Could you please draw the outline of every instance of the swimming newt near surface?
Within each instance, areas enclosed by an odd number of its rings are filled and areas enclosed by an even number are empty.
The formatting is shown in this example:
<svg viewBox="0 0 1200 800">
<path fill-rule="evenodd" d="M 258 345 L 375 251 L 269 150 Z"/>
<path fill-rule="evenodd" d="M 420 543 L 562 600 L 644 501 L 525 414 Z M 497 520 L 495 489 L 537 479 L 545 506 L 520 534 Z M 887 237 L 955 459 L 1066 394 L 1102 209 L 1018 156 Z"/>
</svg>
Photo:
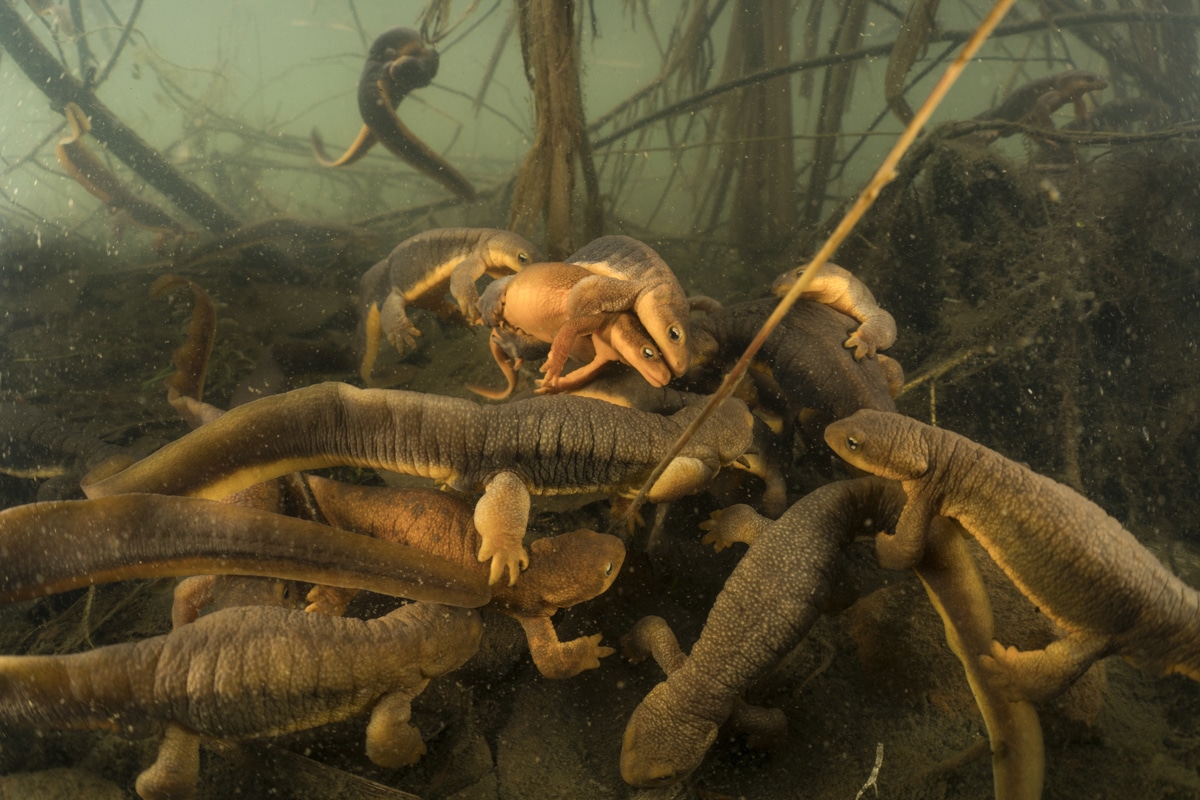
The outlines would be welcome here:
<svg viewBox="0 0 1200 800">
<path fill-rule="evenodd" d="M 474 200 L 476 193 L 470 182 L 440 156 L 417 138 L 397 117 L 394 109 L 409 92 L 429 85 L 437 74 L 439 63 L 438 51 L 425 44 L 418 31 L 395 26 L 376 38 L 369 49 L 366 62 L 358 84 L 358 107 L 364 125 L 356 139 L 340 158 L 329 159 L 316 128 L 310 133 L 314 155 L 324 167 L 342 167 L 358 161 L 377 143 L 463 199 Z"/>
<path fill-rule="evenodd" d="M 1111 516 L 1072 489 L 1036 473 L 961 435 L 894 413 L 863 410 L 826 428 L 826 441 L 847 463 L 880 476 L 901 481 L 908 499 L 892 534 L 880 534 L 875 541 L 880 564 L 889 568 L 906 568 L 922 561 L 928 528 L 940 516 L 952 518 L 976 539 L 1025 596 L 1067 633 L 1042 650 L 1023 652 L 994 643 L 983 664 L 1013 697 L 1041 701 L 1060 694 L 1097 659 L 1117 653 L 1139 668 L 1160 673 L 1179 673 L 1200 681 L 1200 593 L 1176 577 Z"/>
<path fill-rule="evenodd" d="M 1050 115 L 1065 104 L 1073 103 L 1076 119 L 1086 119 L 1088 115 L 1082 98 L 1089 92 L 1102 90 L 1108 86 L 1107 80 L 1097 73 L 1088 70 L 1072 69 L 1038 78 L 1018 87 L 1008 94 L 1000 104 L 976 116 L 976 120 L 1001 120 L 1027 124 L 1045 128 L 1054 128 Z M 1000 128 L 993 133 L 997 137 L 1009 136 L 1016 131 L 1012 128 Z"/>
<path fill-rule="evenodd" d="M 156 205 L 134 194 L 84 143 L 83 138 L 91 129 L 89 120 L 78 105 L 68 102 L 63 110 L 72 134 L 60 140 L 55 149 L 56 156 L 66 172 L 85 189 L 103 202 L 110 212 L 142 228 L 165 236 L 182 237 L 191 233 Z"/>
</svg>

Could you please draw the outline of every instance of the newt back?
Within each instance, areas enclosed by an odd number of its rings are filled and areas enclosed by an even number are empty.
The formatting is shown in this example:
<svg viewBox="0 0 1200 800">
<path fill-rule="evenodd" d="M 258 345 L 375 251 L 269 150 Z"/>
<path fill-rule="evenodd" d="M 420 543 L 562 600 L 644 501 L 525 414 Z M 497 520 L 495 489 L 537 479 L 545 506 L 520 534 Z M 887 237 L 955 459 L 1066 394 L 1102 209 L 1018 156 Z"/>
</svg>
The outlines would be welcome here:
<svg viewBox="0 0 1200 800">
<path fill-rule="evenodd" d="M 909 499 L 896 530 L 895 540 L 917 541 L 935 515 L 952 517 L 974 536 L 1024 594 L 1071 635 L 1086 644 L 1079 657 L 1119 653 L 1139 667 L 1160 672 L 1182 672 L 1200 681 L 1200 593 L 1183 583 L 1104 510 L 1066 486 L 1038 474 L 961 435 L 896 414 L 862 411 L 827 428 L 826 440 L 847 462 L 880 476 L 901 480 Z M 899 541 L 898 550 L 917 553 L 921 551 Z"/>
</svg>

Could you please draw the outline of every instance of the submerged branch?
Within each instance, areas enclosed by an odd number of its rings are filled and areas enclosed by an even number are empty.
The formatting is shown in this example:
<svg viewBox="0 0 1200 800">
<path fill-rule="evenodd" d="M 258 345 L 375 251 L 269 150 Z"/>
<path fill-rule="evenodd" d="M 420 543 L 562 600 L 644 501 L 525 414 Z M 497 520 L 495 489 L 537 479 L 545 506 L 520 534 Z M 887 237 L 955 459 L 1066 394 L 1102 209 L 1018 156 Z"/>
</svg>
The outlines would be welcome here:
<svg viewBox="0 0 1200 800">
<path fill-rule="evenodd" d="M 161 154 L 121 121 L 83 84 L 66 70 L 29 29 L 8 0 L 0 0 L 0 43 L 31 81 L 60 109 L 72 101 L 91 118 L 93 136 L 135 172 L 208 230 L 220 233 L 240 227 L 242 221 L 183 175 Z"/>
<path fill-rule="evenodd" d="M 782 76 L 864 59 L 889 55 L 895 45 L 894 41 L 842 53 L 824 55 L 753 73 L 718 85 L 662 108 L 614 132 L 599 138 L 592 144 L 595 149 L 604 148 L 638 130 L 663 119 L 670 118 L 704 105 L 714 98 L 749 85 L 760 83 Z M 1181 25 L 1200 26 L 1200 15 L 1130 9 L 1069 14 L 1014 23 L 997 29 L 993 34 L 994 38 L 1025 34 L 1049 28 L 1061 29 L 1103 24 L 1139 22 L 1173 22 Z M 947 30 L 930 37 L 929 43 L 944 42 L 956 44 L 967 41 L 974 31 Z"/>
</svg>

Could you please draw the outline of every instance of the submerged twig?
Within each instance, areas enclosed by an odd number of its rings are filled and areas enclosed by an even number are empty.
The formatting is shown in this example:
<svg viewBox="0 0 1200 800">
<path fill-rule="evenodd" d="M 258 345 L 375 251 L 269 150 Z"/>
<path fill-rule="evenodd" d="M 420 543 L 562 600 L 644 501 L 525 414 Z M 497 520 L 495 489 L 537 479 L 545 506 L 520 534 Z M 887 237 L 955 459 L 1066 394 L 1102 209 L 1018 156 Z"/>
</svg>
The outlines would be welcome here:
<svg viewBox="0 0 1200 800">
<path fill-rule="evenodd" d="M 593 147 L 597 149 L 606 147 L 640 129 L 663 119 L 675 116 L 703 105 L 722 94 L 753 84 L 781 76 L 863 59 L 889 55 L 896 42 L 886 42 L 881 44 L 852 51 L 797 61 L 787 65 L 764 70 L 713 87 L 660 109 L 614 132 L 594 140 Z M 1062 28 L 1076 28 L 1111 23 L 1144 22 L 1173 22 L 1180 25 L 1200 26 L 1200 15 L 1131 9 L 1067 14 L 1010 24 L 996 30 L 992 36 L 1002 37 L 1026 34 L 1051 27 Z M 930 37 L 929 42 L 959 43 L 969 40 L 971 31 L 952 30 Z"/>
<path fill-rule="evenodd" d="M 103 84 L 115 66 L 129 39 L 136 21 L 143 6 L 144 0 L 135 0 L 134 5 L 124 26 L 120 37 L 111 54 L 108 61 L 93 82 L 93 88 Z"/>
<path fill-rule="evenodd" d="M 717 406 L 730 396 L 746 373 L 752 360 L 770 335 L 801 295 L 811 284 L 821 266 L 828 260 L 880 194 L 885 185 L 895 178 L 897 165 L 969 62 L 1016 0 L 997 0 L 994 6 L 954 60 L 947 68 L 866 187 L 826 241 L 813 257 L 791 289 L 782 299 L 713 395 L 656 466 L 624 513 L 610 526 L 613 531 L 627 524 L 644 502 L 650 489 Z"/>
<path fill-rule="evenodd" d="M 483 106 L 486 95 L 493 79 L 501 57 L 516 24 L 516 14 L 510 11 L 498 37 L 480 82 L 480 86 L 473 102 L 473 113 L 478 115 Z"/>
<path fill-rule="evenodd" d="M 29 29 L 7 0 L 0 1 L 0 44 L 36 86 L 59 108 L 73 101 L 91 118 L 93 136 L 102 143 L 117 157 L 207 229 L 214 232 L 222 232 L 241 226 L 239 219 L 176 169 L 170 162 L 115 116 L 112 111 L 75 77 L 70 75 Z"/>
</svg>

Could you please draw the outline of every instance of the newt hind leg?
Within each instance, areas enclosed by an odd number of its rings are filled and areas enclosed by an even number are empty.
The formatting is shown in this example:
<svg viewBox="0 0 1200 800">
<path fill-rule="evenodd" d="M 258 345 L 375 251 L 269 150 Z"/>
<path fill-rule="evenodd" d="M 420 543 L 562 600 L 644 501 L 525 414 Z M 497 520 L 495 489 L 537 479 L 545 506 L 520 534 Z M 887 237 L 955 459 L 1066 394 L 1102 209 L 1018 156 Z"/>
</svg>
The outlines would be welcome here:
<svg viewBox="0 0 1200 800">
<path fill-rule="evenodd" d="M 991 652 L 980 656 L 980 665 L 992 685 L 1007 695 L 1011 701 L 1027 700 L 1034 703 L 1046 702 L 1063 693 L 1099 658 L 1103 657 L 1111 644 L 1108 637 L 1082 634 L 1073 634 L 1052 643 L 1042 650 L 1020 651 L 1014 647 L 1006 647 L 997 641 L 992 641 Z"/>
</svg>

